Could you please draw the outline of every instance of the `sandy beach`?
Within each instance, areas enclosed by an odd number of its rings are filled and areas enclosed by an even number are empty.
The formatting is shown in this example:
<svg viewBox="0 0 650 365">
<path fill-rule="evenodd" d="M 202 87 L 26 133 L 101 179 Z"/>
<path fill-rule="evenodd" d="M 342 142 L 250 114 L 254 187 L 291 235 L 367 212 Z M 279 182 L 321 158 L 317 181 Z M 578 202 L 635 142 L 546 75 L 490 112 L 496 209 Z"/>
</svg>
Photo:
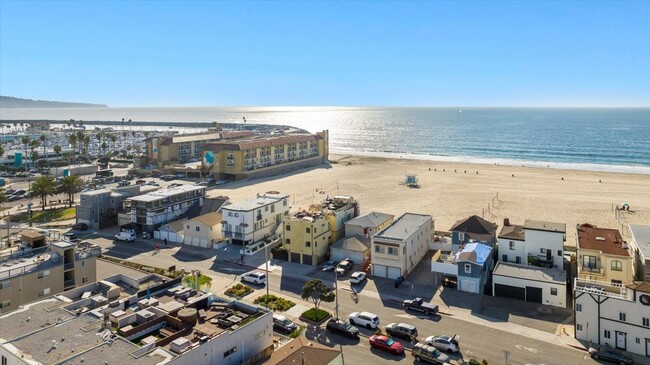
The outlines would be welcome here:
<svg viewBox="0 0 650 365">
<path fill-rule="evenodd" d="M 454 222 L 469 215 L 476 214 L 501 225 L 505 217 L 515 224 L 523 224 L 525 218 L 567 223 L 567 245 L 575 245 L 575 224 L 586 222 L 609 228 L 617 228 L 628 238 L 627 224 L 650 224 L 650 176 L 646 175 L 477 164 L 338 155 L 330 155 L 330 166 L 299 170 L 292 173 L 259 180 L 236 182 L 210 192 L 209 196 L 226 195 L 234 202 L 254 197 L 258 192 L 275 191 L 291 194 L 293 209 L 306 208 L 309 204 L 319 202 L 327 195 L 352 195 L 360 202 L 362 213 L 378 211 L 399 215 L 405 212 L 429 213 L 434 217 L 436 230 L 447 231 Z M 406 174 L 417 174 L 420 188 L 410 188 L 402 184 Z M 630 211 L 616 215 L 612 207 L 625 203 L 630 204 Z"/>
</svg>

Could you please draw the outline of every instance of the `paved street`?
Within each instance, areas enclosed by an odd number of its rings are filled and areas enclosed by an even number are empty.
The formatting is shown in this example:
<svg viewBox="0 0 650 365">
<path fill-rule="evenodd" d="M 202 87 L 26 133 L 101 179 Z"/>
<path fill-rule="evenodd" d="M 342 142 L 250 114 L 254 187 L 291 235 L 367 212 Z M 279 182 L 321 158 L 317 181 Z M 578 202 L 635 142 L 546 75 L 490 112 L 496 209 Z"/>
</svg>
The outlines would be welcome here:
<svg viewBox="0 0 650 365">
<path fill-rule="evenodd" d="M 584 351 L 572 348 L 559 338 L 554 342 L 555 335 L 547 333 L 545 340 L 534 339 L 528 334 L 501 330 L 510 324 L 487 317 L 469 317 L 461 315 L 442 315 L 432 318 L 407 313 L 402 309 L 399 296 L 408 298 L 411 294 L 409 288 L 386 295 L 377 293 L 374 285 L 371 281 L 361 290 L 359 303 L 355 305 L 351 299 L 347 280 L 341 279 L 339 283 L 339 308 L 341 318 L 354 311 L 371 311 L 380 316 L 382 327 L 391 322 L 406 322 L 417 326 L 421 339 L 430 335 L 445 334 L 450 335 L 459 334 L 461 338 L 462 357 L 455 357 L 456 361 L 473 357 L 480 360 L 485 359 L 491 364 L 504 364 L 504 350 L 509 352 L 508 364 L 596 364 Z M 177 246 L 162 247 L 159 253 L 153 254 L 154 241 L 139 241 L 130 244 L 120 243 L 113 244 L 112 240 L 105 238 L 95 238 L 94 242 L 105 248 L 105 254 L 153 266 L 166 268 L 172 265 L 188 270 L 197 269 L 213 277 L 212 290 L 220 296 L 228 286 L 239 281 L 238 275 L 252 269 L 227 260 L 235 256 L 236 252 L 209 251 Z M 319 328 L 307 327 L 304 335 L 328 346 L 342 346 L 346 364 L 392 364 L 396 361 L 413 364 L 414 360 L 409 351 L 401 358 L 370 349 L 367 338 L 363 337 L 358 341 L 352 341 L 329 333 Z M 303 273 L 284 274 L 281 266 L 270 265 L 270 292 L 293 299 L 298 304 L 286 314 L 295 318 L 312 304 L 299 298 L 304 279 Z M 265 287 L 256 287 L 255 292 L 242 299 L 248 302 L 265 293 Z M 334 303 L 323 303 L 322 307 L 334 314 Z M 331 273 L 311 272 L 313 276 L 326 275 Z M 363 335 L 370 335 L 369 331 L 362 329 Z M 324 279 L 329 285 L 333 285 L 331 280 Z M 404 343 L 408 349 L 412 345 Z M 216 255 L 218 259 L 209 256 Z"/>
</svg>

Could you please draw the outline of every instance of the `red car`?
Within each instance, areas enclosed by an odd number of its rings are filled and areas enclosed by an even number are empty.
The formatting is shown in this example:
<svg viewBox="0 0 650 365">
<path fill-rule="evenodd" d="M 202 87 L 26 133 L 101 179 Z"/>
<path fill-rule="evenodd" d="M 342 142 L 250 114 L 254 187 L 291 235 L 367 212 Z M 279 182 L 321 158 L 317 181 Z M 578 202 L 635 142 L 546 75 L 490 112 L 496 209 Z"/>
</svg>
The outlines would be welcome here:
<svg viewBox="0 0 650 365">
<path fill-rule="evenodd" d="M 145 184 L 146 182 L 146 181 L 141 179 L 139 180 L 138 180 L 134 183 L 137 185 Z"/>
<path fill-rule="evenodd" d="M 380 349 L 394 354 L 396 355 L 400 355 L 404 353 L 404 347 L 398 342 L 389 337 L 381 335 L 372 335 L 369 339 L 370 347 Z"/>
</svg>

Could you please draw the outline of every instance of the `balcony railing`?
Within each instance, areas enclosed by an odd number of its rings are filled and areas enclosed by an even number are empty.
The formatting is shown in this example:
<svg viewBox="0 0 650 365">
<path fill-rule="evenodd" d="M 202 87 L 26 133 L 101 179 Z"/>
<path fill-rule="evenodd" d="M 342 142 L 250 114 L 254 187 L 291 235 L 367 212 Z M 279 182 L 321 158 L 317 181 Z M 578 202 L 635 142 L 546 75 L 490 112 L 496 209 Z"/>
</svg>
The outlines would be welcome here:
<svg viewBox="0 0 650 365">
<path fill-rule="evenodd" d="M 69 269 L 74 269 L 74 262 L 69 262 L 64 264 L 64 271 L 71 270 Z"/>
<path fill-rule="evenodd" d="M 75 281 L 74 279 L 64 280 L 64 289 L 68 289 L 74 287 L 75 285 Z"/>
<path fill-rule="evenodd" d="M 604 274 L 604 271 L 602 267 L 600 268 L 588 267 L 582 266 L 581 269 L 581 271 L 586 272 L 596 273 L 601 275 Z"/>
</svg>

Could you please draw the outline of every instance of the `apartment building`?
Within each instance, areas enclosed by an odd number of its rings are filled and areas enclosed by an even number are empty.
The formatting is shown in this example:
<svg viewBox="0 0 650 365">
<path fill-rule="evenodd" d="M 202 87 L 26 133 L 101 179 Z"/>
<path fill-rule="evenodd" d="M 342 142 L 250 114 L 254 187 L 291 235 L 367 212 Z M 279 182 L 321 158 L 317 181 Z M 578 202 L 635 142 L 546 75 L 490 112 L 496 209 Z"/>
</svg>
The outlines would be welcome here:
<svg viewBox="0 0 650 365">
<path fill-rule="evenodd" d="M 181 278 L 166 280 L 150 275 L 136 279 L 121 275 L 116 276 L 67 292 L 63 296 L 52 297 L 28 304 L 23 308 L 0 316 L 0 323 L 15 323 L 20 325 L 4 326 L 0 334 L 0 354 L 2 365 L 45 364 L 109 364 L 152 365 L 234 365 L 258 363 L 273 352 L 273 332 L 272 311 L 237 301 L 228 301 L 196 289 L 181 285 Z"/>
<path fill-rule="evenodd" d="M 97 246 L 86 244 L 77 245 L 69 242 L 60 241 L 51 243 L 47 246 L 17 252 L 13 254 L 0 256 L 0 313 L 6 313 L 18 308 L 26 303 L 63 292 L 96 280 L 96 259 L 101 253 L 101 249 Z"/>
<path fill-rule="evenodd" d="M 328 220 L 331 233 L 330 244 L 334 243 L 345 236 L 345 224 L 349 221 L 359 216 L 360 209 L 359 202 L 350 196 L 339 196 L 329 197 L 329 196 L 319 205 L 314 205 L 310 206 L 310 210 L 321 210 Z"/>
<path fill-rule="evenodd" d="M 248 131 L 240 131 L 224 132 L 214 129 L 212 129 L 207 132 L 201 133 L 183 134 L 179 134 L 171 136 L 159 136 L 146 138 L 147 154 L 152 163 L 162 169 L 165 165 L 192 162 L 197 162 L 201 160 L 205 145 L 209 143 L 236 138 L 247 138 L 252 137 L 255 133 Z"/>
<path fill-rule="evenodd" d="M 631 352 L 643 356 L 650 362 L 650 282 L 636 282 L 625 284 L 620 284 L 577 278 L 574 287 L 574 323 L 576 339 L 598 345 L 608 345 L 614 348 Z"/>
<path fill-rule="evenodd" d="M 140 194 L 140 186 L 135 185 L 133 186 L 124 187 L 113 189 L 106 189 L 94 190 L 80 193 L 80 197 L 76 209 L 76 222 L 86 224 L 91 229 L 97 230 L 112 226 L 118 223 L 117 213 L 122 211 L 124 199 Z"/>
<path fill-rule="evenodd" d="M 327 130 L 313 134 L 297 134 L 270 136 L 259 136 L 219 141 L 206 144 L 203 148 L 203 155 L 202 162 L 213 176 L 219 179 L 236 180 L 261 177 L 288 172 L 299 168 L 315 166 L 326 162 L 329 154 L 328 140 L 329 135 Z"/>
<path fill-rule="evenodd" d="M 633 258 L 629 251 L 628 244 L 623 240 L 619 231 L 615 229 L 611 229 L 599 228 L 594 225 L 588 224 L 577 225 L 578 246 L 577 244 L 578 256 L 578 277 L 584 279 L 623 284 L 632 283 L 634 276 L 634 269 Z"/>
<path fill-rule="evenodd" d="M 127 217 L 131 217 L 128 221 L 133 228 L 140 232 L 150 232 L 153 238 L 153 232 L 158 228 L 168 222 L 173 221 L 186 216 L 191 208 L 199 212 L 205 197 L 205 187 L 189 185 L 175 186 L 177 187 L 163 189 L 137 196 L 127 198 L 123 204 L 124 213 Z"/>
<path fill-rule="evenodd" d="M 531 220 L 526 220 L 524 225 L 512 225 L 508 219 L 504 219 L 504 224 L 498 236 L 499 258 L 501 262 L 511 263 L 564 270 L 564 262 L 563 253 L 566 234 L 566 224 Z"/>
<path fill-rule="evenodd" d="M 380 212 L 372 212 L 362 215 L 345 222 L 345 237 L 360 236 L 370 238 L 394 221 L 394 215 Z"/>
<path fill-rule="evenodd" d="M 373 236 L 371 242 L 372 272 L 373 276 L 395 279 L 401 276 L 406 276 L 424 256 L 428 250 L 428 245 L 434 233 L 434 219 L 429 215 L 410 213 L 405 213 L 387 227 Z"/>
<path fill-rule="evenodd" d="M 288 257 L 289 261 L 303 264 L 317 266 L 326 261 L 331 238 L 330 221 L 320 210 L 312 211 L 305 211 L 304 210 L 295 213 L 289 217 L 285 218 L 282 224 L 283 228 L 283 241 L 284 247 L 288 252 Z"/>
<path fill-rule="evenodd" d="M 265 240 L 271 240 L 277 238 L 278 229 L 282 227 L 282 222 L 283 218 L 288 216 L 291 208 L 288 195 L 277 192 L 268 192 L 263 194 L 259 194 L 253 199 L 238 203 L 223 206 L 222 211 L 223 220 L 221 226 L 223 239 L 229 239 L 230 243 L 243 246 L 244 254 L 250 254 L 265 246 Z"/>
<path fill-rule="evenodd" d="M 630 243 L 630 249 L 633 255 L 635 263 L 635 267 L 636 279 L 642 281 L 650 282 L 650 226 L 638 225 L 629 225 L 629 230 L 633 239 Z"/>
</svg>

